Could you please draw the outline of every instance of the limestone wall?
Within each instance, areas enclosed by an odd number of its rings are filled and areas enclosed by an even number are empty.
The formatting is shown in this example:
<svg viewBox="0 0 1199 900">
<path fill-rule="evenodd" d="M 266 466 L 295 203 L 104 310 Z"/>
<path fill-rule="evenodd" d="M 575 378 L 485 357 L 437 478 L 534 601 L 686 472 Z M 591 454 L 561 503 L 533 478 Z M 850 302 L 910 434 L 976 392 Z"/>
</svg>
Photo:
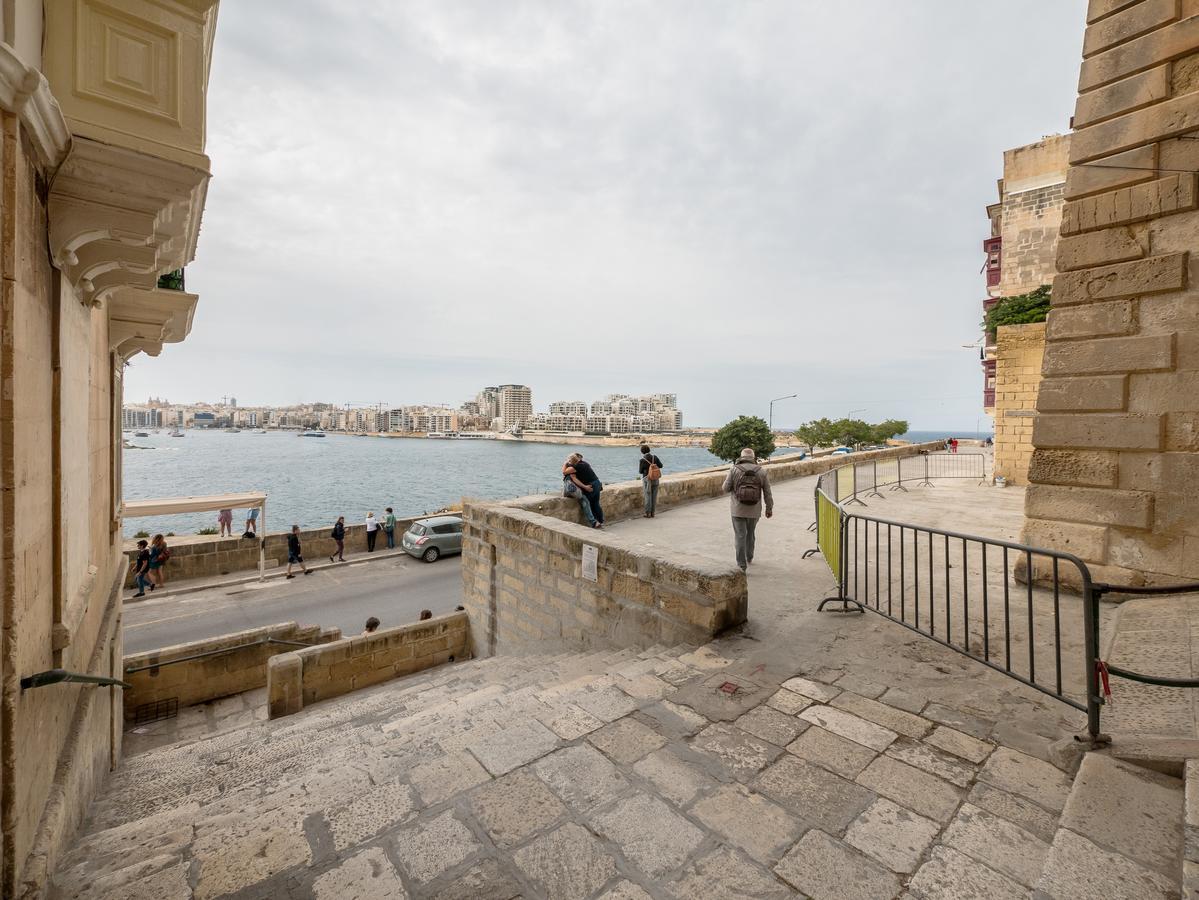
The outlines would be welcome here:
<svg viewBox="0 0 1199 900">
<path fill-rule="evenodd" d="M 202 535 L 166 537 L 171 553 L 167 573 L 168 581 L 257 571 L 259 562 L 258 541 L 239 537 L 218 539 Z M 328 526 L 300 531 L 301 545 L 305 559 L 311 563 L 327 559 L 335 550 L 335 543 L 329 535 L 333 525 L 331 521 Z M 287 531 L 267 533 L 265 552 L 267 568 L 285 566 L 287 561 Z M 366 525 L 346 525 L 345 553 L 366 552 Z M 125 579 L 125 588 L 134 588 L 133 566 L 137 553 L 135 541 L 126 541 L 124 552 L 131 568 Z M 421 517 L 397 519 L 395 540 L 398 549 L 401 533 Z M 385 535 L 380 533 L 376 543 L 376 552 L 387 548 Z"/>
<path fill-rule="evenodd" d="M 369 635 L 362 635 L 271 657 L 266 665 L 270 718 L 290 715 L 313 703 L 469 656 L 469 623 L 465 613 L 456 612 L 421 622 L 381 630 Z"/>
<path fill-rule="evenodd" d="M 1054 135 L 1034 144 L 1006 151 L 1004 157 L 1001 233 L 1003 239 L 1001 277 L 998 294 L 1005 297 L 1026 293 L 1050 282 L 1055 270 L 1054 264 L 1067 168 L 1068 136 Z"/>
<path fill-rule="evenodd" d="M 1199 244 L 1199 199 L 1195 175 L 1199 159 L 1199 3 L 1090 0 L 1060 240 L 1034 440 L 1035 447 L 1026 502 L 1025 540 L 1077 553 L 1090 563 L 1097 579 L 1114 583 L 1169 582 L 1199 578 L 1199 318 L 1194 248 Z"/>
<path fill-rule="evenodd" d="M 295 646 L 265 643 L 266 639 L 310 644 L 334 642 L 342 637 L 339 630 L 288 622 L 228 634 L 205 640 L 186 643 L 127 656 L 123 660 L 124 680 L 133 687 L 125 691 L 125 721 L 133 721 L 139 705 L 175 698 L 181 708 L 263 687 L 267 682 L 267 661 L 275 655 L 296 651 Z"/>
<path fill-rule="evenodd" d="M 682 547 L 646 547 L 622 539 L 617 532 L 584 527 L 578 502 L 542 494 L 500 503 L 464 503 L 463 601 L 470 616 L 473 653 L 478 656 L 555 648 L 647 647 L 654 644 L 701 643 L 747 619 L 748 595 L 744 574 L 733 564 L 687 553 Z M 727 466 L 662 478 L 658 509 L 721 496 Z M 607 522 L 642 514 L 640 481 L 605 486 L 602 496 Z M 841 455 L 802 460 L 788 456 L 767 465 L 772 483 L 824 472 L 846 462 Z M 944 447 L 939 441 L 852 455 L 855 462 L 900 458 Z M 584 547 L 595 548 L 595 581 L 583 576 Z"/>
<path fill-rule="evenodd" d="M 994 460 L 994 473 L 1007 479 L 1010 484 L 1026 484 L 1033 449 L 1032 438 L 1045 344 L 1045 323 L 1002 327 L 997 330 Z"/>
</svg>

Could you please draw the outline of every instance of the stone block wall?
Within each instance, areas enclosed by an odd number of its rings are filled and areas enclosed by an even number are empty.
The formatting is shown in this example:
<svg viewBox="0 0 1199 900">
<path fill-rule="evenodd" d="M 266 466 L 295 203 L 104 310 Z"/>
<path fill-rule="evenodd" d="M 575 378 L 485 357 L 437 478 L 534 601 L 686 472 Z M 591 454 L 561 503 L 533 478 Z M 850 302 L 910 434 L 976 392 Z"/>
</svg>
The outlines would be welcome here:
<svg viewBox="0 0 1199 900">
<path fill-rule="evenodd" d="M 137 707 L 146 703 L 175 698 L 181 708 L 264 687 L 267 682 L 267 662 L 272 656 L 295 651 L 295 647 L 284 644 L 263 643 L 266 639 L 313 644 L 335 641 L 341 638 L 340 630 L 288 622 L 228 634 L 205 640 L 192 642 L 125 656 L 123 662 L 125 681 L 133 686 L 125 691 L 125 722 L 133 721 Z"/>
<path fill-rule="evenodd" d="M 1199 1 L 1090 0 L 1059 248 L 1036 424 L 1024 532 L 1027 541 L 1077 553 L 1089 563 L 1096 578 L 1116 584 L 1164 583 L 1199 579 L 1199 291 L 1194 250 L 1199 244 L 1199 139 Z"/>
<path fill-rule="evenodd" d="M 645 548 L 622 539 L 616 532 L 586 528 L 577 501 L 541 495 L 497 503 L 464 503 L 463 602 L 470 616 L 473 653 L 477 656 L 558 648 L 648 647 L 654 644 L 701 643 L 747 619 L 748 599 L 745 577 L 736 566 L 669 547 Z M 657 507 L 662 511 L 685 503 L 720 497 L 727 466 L 662 478 Z M 767 464 L 771 483 L 822 473 L 845 463 L 843 455 L 804 459 L 786 456 Z M 602 500 L 608 522 L 642 515 L 641 481 L 605 486 Z M 902 458 L 944 447 L 940 441 L 854 454 L 854 462 Z M 582 557 L 585 544 L 596 548 L 596 581 L 583 578 Z"/>
<path fill-rule="evenodd" d="M 469 625 L 466 613 L 456 612 L 421 622 L 400 626 L 274 656 L 267 661 L 267 685 L 270 718 L 277 718 L 292 714 L 311 704 L 449 662 L 469 658 Z"/>
<path fill-rule="evenodd" d="M 1068 136 L 1055 135 L 1033 144 L 1006 151 L 1004 155 L 1004 177 L 1001 197 L 1002 213 L 1000 232 L 1003 239 L 1001 277 L 998 294 L 1005 297 L 1026 293 L 1050 282 L 1055 270 L 1055 259 L 1068 161 Z"/>
<path fill-rule="evenodd" d="M 997 330 L 994 460 L 994 475 L 1005 477 L 1010 484 L 1026 484 L 1033 450 L 1032 437 L 1044 352 L 1046 327 L 1044 323 L 1002 327 Z"/>
<path fill-rule="evenodd" d="M 240 573 L 251 573 L 257 570 L 259 561 L 258 541 L 238 537 L 215 540 L 208 536 L 173 536 L 166 539 L 171 551 L 167 572 L 168 581 Z M 306 561 L 317 562 L 335 552 L 335 544 L 330 535 L 333 521 L 326 527 L 300 531 L 301 545 Z M 267 568 L 285 566 L 287 561 L 287 531 L 267 533 L 265 552 Z M 346 525 L 345 553 L 366 552 L 366 525 Z M 126 588 L 134 588 L 132 569 L 137 553 L 135 542 L 126 542 L 124 553 L 129 562 L 130 570 L 125 579 Z M 396 540 L 398 548 L 401 533 L 421 517 L 397 519 Z M 376 544 L 376 552 L 386 548 L 385 536 L 380 534 Z"/>
</svg>

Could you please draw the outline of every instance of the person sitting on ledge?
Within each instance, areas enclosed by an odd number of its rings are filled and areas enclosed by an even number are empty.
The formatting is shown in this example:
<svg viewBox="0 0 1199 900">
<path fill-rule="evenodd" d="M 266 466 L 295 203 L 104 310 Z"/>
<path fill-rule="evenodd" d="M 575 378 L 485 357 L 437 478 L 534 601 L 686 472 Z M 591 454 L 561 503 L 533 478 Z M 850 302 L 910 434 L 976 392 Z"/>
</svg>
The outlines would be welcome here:
<svg viewBox="0 0 1199 900">
<path fill-rule="evenodd" d="M 419 618 L 420 621 L 430 620 L 433 616 L 432 612 L 427 609 L 420 611 Z"/>
<path fill-rule="evenodd" d="M 362 633 L 364 635 L 375 633 L 380 624 L 380 620 L 377 618 L 372 616 L 367 619 L 365 623 L 365 627 Z"/>
</svg>

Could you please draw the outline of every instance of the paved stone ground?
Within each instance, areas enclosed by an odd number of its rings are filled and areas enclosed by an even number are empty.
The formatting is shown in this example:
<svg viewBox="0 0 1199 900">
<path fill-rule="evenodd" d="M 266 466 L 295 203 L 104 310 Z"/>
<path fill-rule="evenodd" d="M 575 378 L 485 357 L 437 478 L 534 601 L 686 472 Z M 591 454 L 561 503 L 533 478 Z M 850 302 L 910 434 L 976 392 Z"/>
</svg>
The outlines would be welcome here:
<svg viewBox="0 0 1199 900">
<path fill-rule="evenodd" d="M 811 544 L 811 479 L 777 486 L 776 517 L 761 525 L 757 558 L 750 571 L 750 621 L 744 629 L 703 647 L 498 658 L 456 664 L 311 707 L 296 716 L 152 749 L 125 760 L 56 875 L 55 897 L 578 898 L 896 897 L 937 898 L 1069 896 L 1070 866 L 1088 853 L 1104 853 L 1102 828 L 1091 823 L 1062 825 L 1073 779 L 1049 763 L 1048 744 L 1083 727 L 1081 713 L 875 615 L 814 611 L 834 585 L 823 560 L 799 558 Z M 642 539 L 727 557 L 733 548 L 726 506 L 717 500 L 614 526 Z M 993 516 L 978 521 L 999 536 L 1019 512 L 1019 493 L 961 486 L 885 500 L 890 516 L 941 515 L 955 491 Z M 1129 876 L 1130 896 L 1171 896 L 1168 881 L 1128 867 L 1126 857 L 1111 855 Z"/>
<path fill-rule="evenodd" d="M 123 739 L 123 752 L 127 757 L 150 751 L 157 747 L 193 740 L 241 728 L 266 720 L 268 715 L 266 688 L 260 688 L 232 696 L 180 709 L 176 717 L 142 725 L 127 727 Z"/>
</svg>

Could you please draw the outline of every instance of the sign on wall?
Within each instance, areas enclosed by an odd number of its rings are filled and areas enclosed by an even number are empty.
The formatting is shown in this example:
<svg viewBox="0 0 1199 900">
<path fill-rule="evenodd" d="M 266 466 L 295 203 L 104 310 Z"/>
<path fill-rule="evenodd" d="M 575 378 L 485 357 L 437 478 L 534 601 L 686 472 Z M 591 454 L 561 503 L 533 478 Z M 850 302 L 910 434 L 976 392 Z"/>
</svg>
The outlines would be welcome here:
<svg viewBox="0 0 1199 900">
<path fill-rule="evenodd" d="M 582 577 L 587 580 L 594 582 L 598 581 L 598 548 L 593 545 L 588 545 L 584 544 L 582 548 Z"/>
</svg>

